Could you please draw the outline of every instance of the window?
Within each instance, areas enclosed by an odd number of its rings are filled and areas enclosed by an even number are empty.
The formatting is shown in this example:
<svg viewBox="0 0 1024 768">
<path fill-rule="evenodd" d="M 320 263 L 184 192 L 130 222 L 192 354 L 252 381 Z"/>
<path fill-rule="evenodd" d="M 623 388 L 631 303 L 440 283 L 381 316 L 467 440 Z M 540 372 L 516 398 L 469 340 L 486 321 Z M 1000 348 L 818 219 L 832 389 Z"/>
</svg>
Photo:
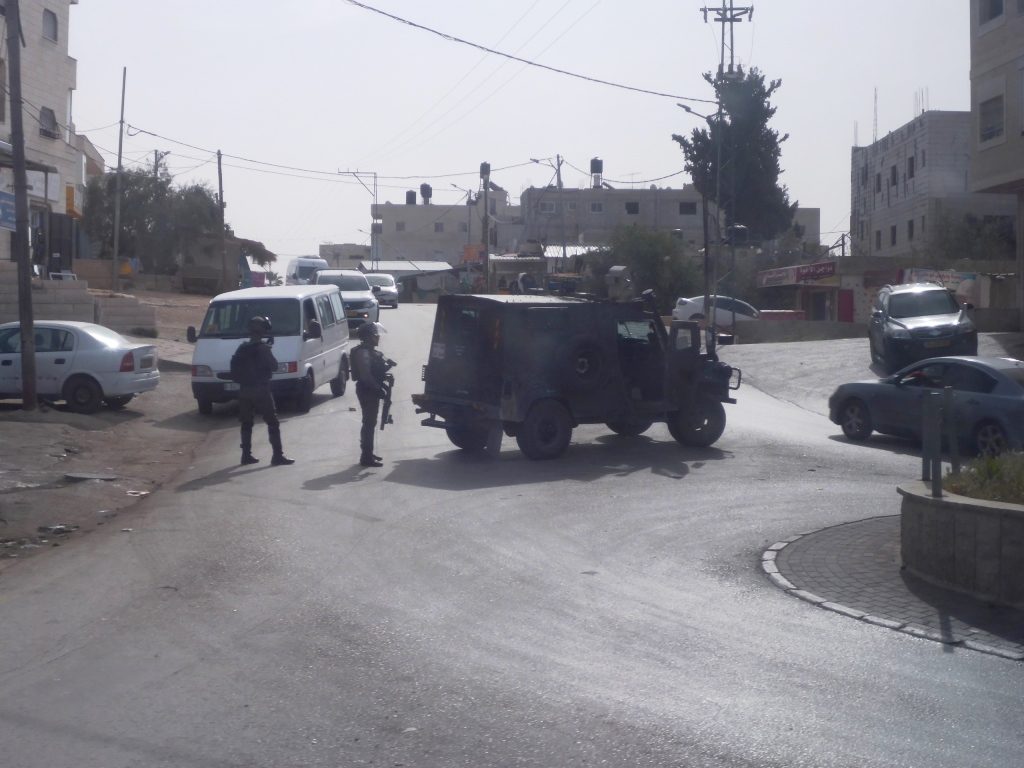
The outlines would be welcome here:
<svg viewBox="0 0 1024 768">
<path fill-rule="evenodd" d="M 638 215 L 640 206 L 638 201 L 625 202 L 625 211 L 627 215 Z"/>
<path fill-rule="evenodd" d="M 395 225 L 395 232 L 405 232 L 405 221 L 398 221 Z"/>
<path fill-rule="evenodd" d="M 459 226 L 459 232 L 464 233 L 468 232 L 468 224 L 463 222 L 460 222 L 458 226 Z"/>
<path fill-rule="evenodd" d="M 896 165 L 892 165 L 890 173 L 890 186 L 896 186 L 898 182 L 898 170 Z"/>
<path fill-rule="evenodd" d="M 1004 10 L 1003 5 L 1003 0 L 980 0 L 978 7 L 979 9 L 979 24 L 984 24 L 1002 15 Z"/>
<path fill-rule="evenodd" d="M 58 41 L 58 22 L 56 14 L 52 11 L 43 9 L 43 34 L 44 38 L 54 41 Z"/>
<path fill-rule="evenodd" d="M 876 251 L 881 249 L 881 231 L 876 229 L 875 236 L 875 247 Z"/>
<path fill-rule="evenodd" d="M 334 313 L 334 309 L 330 300 L 330 295 L 326 295 L 316 296 L 316 302 L 319 310 L 320 320 L 322 328 L 332 327 L 338 323 Z"/>
<path fill-rule="evenodd" d="M 915 175 L 915 156 L 910 156 L 907 160 L 907 179 L 913 179 Z"/>
<path fill-rule="evenodd" d="M 979 104 L 979 142 L 985 142 L 1003 136 L 1004 110 L 1003 96 L 1000 95 L 989 99 Z"/>
<path fill-rule="evenodd" d="M 552 201 L 541 201 L 539 205 L 539 212 L 543 214 L 551 214 L 555 213 L 555 203 Z"/>
<path fill-rule="evenodd" d="M 877 172 L 875 182 L 875 192 L 880 194 L 881 190 L 881 174 Z"/>
<path fill-rule="evenodd" d="M 577 206 L 576 201 L 572 201 L 567 203 L 567 209 L 570 211 L 575 211 Z"/>
<path fill-rule="evenodd" d="M 897 242 L 897 228 L 895 224 L 890 227 L 890 245 L 895 246 Z"/>
<path fill-rule="evenodd" d="M 434 233 L 444 233 L 444 222 L 434 222 Z"/>
<path fill-rule="evenodd" d="M 697 206 L 696 202 L 679 202 L 679 215 L 697 215 Z"/>
<path fill-rule="evenodd" d="M 603 202 L 590 202 L 590 213 L 603 213 Z"/>
<path fill-rule="evenodd" d="M 911 242 L 914 238 L 914 220 L 912 219 L 907 221 L 907 240 Z"/>
<path fill-rule="evenodd" d="M 59 129 L 55 114 L 52 109 L 45 107 L 41 107 L 39 113 L 40 135 L 55 139 L 59 137 Z"/>
</svg>

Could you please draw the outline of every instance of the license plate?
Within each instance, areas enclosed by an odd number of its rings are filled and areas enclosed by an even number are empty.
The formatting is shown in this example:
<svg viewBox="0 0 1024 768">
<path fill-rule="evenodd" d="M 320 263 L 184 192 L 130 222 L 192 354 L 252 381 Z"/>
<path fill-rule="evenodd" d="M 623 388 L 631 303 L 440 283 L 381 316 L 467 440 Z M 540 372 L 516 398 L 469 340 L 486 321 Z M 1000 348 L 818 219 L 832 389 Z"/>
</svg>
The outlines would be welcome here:
<svg viewBox="0 0 1024 768">
<path fill-rule="evenodd" d="M 923 345 L 927 348 L 936 348 L 947 347 L 950 345 L 950 341 L 946 340 L 934 340 L 932 341 L 926 341 Z"/>
<path fill-rule="evenodd" d="M 239 391 L 239 383 L 224 383 L 224 391 Z"/>
<path fill-rule="evenodd" d="M 360 317 L 364 315 L 364 313 L 358 310 L 350 310 L 346 312 L 346 316 L 349 317 L 356 318 Z"/>
</svg>

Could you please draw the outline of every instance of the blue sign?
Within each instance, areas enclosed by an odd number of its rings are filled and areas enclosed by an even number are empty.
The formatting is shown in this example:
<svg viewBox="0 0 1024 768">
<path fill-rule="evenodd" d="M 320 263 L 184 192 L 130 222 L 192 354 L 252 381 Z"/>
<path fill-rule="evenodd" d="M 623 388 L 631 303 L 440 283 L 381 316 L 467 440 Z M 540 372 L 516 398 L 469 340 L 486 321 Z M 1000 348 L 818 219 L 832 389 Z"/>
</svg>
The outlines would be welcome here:
<svg viewBox="0 0 1024 768">
<path fill-rule="evenodd" d="M 16 231 L 15 197 L 14 193 L 0 192 L 0 228 L 7 229 L 12 231 Z"/>
</svg>

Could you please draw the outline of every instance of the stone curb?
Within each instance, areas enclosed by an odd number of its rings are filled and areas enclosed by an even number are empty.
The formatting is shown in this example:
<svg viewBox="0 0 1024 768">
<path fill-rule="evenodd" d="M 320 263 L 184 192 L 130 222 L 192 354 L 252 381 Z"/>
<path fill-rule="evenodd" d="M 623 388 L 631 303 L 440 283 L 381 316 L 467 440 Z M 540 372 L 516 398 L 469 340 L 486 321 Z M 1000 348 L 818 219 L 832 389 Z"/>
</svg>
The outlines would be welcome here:
<svg viewBox="0 0 1024 768">
<path fill-rule="evenodd" d="M 944 636 L 934 630 L 898 620 L 867 614 L 857 609 L 834 602 L 794 585 L 780 573 L 776 564 L 778 553 L 791 544 L 816 531 L 801 533 L 771 545 L 762 553 L 761 567 L 772 583 L 788 594 L 823 609 L 876 626 L 894 630 L 916 638 L 929 640 L 953 647 L 958 647 L 1014 661 L 1024 661 L 1024 653 L 1011 651 L 969 639 L 957 640 Z"/>
</svg>

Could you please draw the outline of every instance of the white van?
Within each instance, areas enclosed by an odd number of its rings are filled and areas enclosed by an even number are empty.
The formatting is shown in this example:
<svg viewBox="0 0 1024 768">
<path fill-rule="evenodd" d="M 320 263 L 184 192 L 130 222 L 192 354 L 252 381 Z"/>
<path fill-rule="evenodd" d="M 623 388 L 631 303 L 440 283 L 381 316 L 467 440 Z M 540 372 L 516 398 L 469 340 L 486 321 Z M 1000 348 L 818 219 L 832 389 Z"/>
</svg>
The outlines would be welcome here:
<svg viewBox="0 0 1024 768">
<path fill-rule="evenodd" d="M 302 285 L 314 283 L 314 275 L 317 270 L 326 269 L 330 266 L 325 259 L 313 257 L 298 257 L 291 260 L 288 264 L 285 275 L 285 285 Z"/>
<path fill-rule="evenodd" d="M 310 408 L 313 392 L 328 382 L 334 397 L 344 394 L 350 376 L 348 327 L 339 289 L 333 285 L 294 286 L 250 288 L 223 293 L 211 300 L 201 328 L 188 327 L 188 340 L 195 343 L 191 371 L 192 390 L 201 414 L 212 414 L 213 404 L 227 402 L 237 398 L 238 386 L 230 378 L 230 360 L 240 344 L 249 338 L 248 323 L 253 316 L 268 317 L 271 322 L 272 350 L 280 366 L 270 382 L 276 400 L 290 399 L 298 412 L 306 413 Z"/>
</svg>

